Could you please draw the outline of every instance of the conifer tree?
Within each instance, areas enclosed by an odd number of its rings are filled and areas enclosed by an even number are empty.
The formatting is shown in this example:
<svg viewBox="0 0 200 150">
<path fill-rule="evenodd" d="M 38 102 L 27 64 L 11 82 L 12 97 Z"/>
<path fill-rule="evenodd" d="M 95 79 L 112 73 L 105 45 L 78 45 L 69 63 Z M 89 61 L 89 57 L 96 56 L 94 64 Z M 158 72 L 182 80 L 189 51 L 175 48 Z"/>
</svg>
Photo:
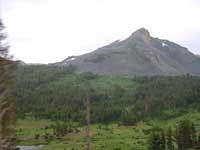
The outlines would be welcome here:
<svg viewBox="0 0 200 150">
<path fill-rule="evenodd" d="M 161 149 L 164 150 L 165 150 L 166 146 L 166 139 L 164 130 L 162 130 L 160 134 L 160 141 Z"/>
<path fill-rule="evenodd" d="M 192 145 L 195 145 L 197 143 L 197 139 L 196 130 L 193 122 L 191 125 L 191 135 L 192 141 Z"/>
<path fill-rule="evenodd" d="M 13 128 L 15 111 L 15 107 L 14 100 L 10 94 L 11 72 L 10 74 L 11 65 L 11 61 L 8 59 L 10 59 L 8 55 L 8 47 L 4 42 L 6 38 L 6 36 L 3 32 L 4 27 L 2 22 L 0 19 L 0 150 L 2 150 L 5 143 L 8 145 L 8 150 L 10 150 L 12 146 L 13 132 Z"/>
<path fill-rule="evenodd" d="M 192 148 L 195 146 L 196 138 L 196 133 L 194 125 L 191 121 L 187 120 L 184 120 L 180 122 L 177 128 L 177 141 L 178 149 L 181 150 L 185 149 Z"/>
<path fill-rule="evenodd" d="M 173 128 L 169 127 L 166 134 L 166 138 L 167 142 L 166 141 L 167 149 L 168 150 L 174 150 L 173 140 L 172 129 Z"/>
<path fill-rule="evenodd" d="M 148 150 L 162 150 L 161 145 L 161 138 L 159 133 L 152 133 L 151 138 L 150 136 L 149 146 Z"/>
</svg>

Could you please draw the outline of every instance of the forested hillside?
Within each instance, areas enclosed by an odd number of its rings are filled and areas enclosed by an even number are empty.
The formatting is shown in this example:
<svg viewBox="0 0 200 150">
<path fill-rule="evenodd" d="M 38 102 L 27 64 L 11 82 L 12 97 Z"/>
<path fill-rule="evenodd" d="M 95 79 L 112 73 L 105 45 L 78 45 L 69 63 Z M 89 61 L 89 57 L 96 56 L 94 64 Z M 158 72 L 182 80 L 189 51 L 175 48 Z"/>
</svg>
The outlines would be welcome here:
<svg viewBox="0 0 200 150">
<path fill-rule="evenodd" d="M 139 121 L 155 117 L 163 119 L 177 117 L 186 111 L 195 110 L 199 111 L 200 105 L 200 77 L 187 75 L 183 76 L 165 77 L 161 76 L 145 77 L 134 77 L 130 78 L 117 76 L 108 76 L 96 75 L 89 73 L 77 74 L 73 66 L 67 67 L 62 67 L 47 65 L 25 65 L 23 66 L 19 66 L 16 72 L 15 77 L 16 83 L 13 89 L 13 92 L 17 99 L 17 114 L 18 118 L 22 118 L 29 116 L 54 120 L 73 121 L 81 123 L 84 123 L 85 104 L 85 94 L 88 93 L 91 103 L 91 118 L 93 123 L 100 123 L 117 122 L 126 125 L 132 125 Z"/>
</svg>

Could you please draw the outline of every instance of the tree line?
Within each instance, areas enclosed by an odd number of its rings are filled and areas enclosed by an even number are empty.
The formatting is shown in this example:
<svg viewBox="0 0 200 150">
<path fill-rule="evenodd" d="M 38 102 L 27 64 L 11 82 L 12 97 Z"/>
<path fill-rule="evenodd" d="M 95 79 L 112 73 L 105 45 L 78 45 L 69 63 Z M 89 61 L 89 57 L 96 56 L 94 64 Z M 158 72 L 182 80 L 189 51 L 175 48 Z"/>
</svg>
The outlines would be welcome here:
<svg viewBox="0 0 200 150">
<path fill-rule="evenodd" d="M 148 149 L 151 150 L 180 150 L 199 149 L 200 142 L 200 138 L 199 134 L 196 130 L 195 126 L 193 122 L 189 120 L 181 120 L 175 128 L 174 132 L 170 126 L 165 132 L 162 128 L 160 131 L 154 131 L 151 135 L 149 141 L 149 145 Z"/>
<path fill-rule="evenodd" d="M 15 73 L 15 84 L 13 88 L 13 93 L 16 97 L 17 109 L 17 115 L 20 119 L 30 115 L 37 118 L 44 118 L 54 120 L 71 121 L 78 122 L 85 125 L 85 106 L 83 98 L 86 90 L 92 90 L 88 96 L 91 101 L 91 123 L 100 123 L 117 122 L 126 125 L 132 125 L 141 120 L 151 117 L 159 117 L 162 119 L 166 119 L 175 117 L 189 110 L 188 108 L 199 111 L 200 107 L 200 77 L 188 75 L 178 76 L 170 76 L 136 77 L 130 78 L 95 75 L 91 73 L 84 73 L 93 79 L 88 82 L 83 82 L 85 74 L 78 74 L 72 66 L 70 68 L 62 66 L 46 65 L 27 65 L 23 66 L 19 65 L 17 70 Z"/>
</svg>

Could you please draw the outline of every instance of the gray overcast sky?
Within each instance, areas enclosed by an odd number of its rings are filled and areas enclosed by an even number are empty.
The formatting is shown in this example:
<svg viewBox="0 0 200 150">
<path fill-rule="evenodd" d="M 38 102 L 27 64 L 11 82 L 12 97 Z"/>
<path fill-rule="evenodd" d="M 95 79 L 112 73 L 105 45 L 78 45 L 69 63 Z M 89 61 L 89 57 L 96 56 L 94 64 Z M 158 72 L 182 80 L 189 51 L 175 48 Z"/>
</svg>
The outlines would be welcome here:
<svg viewBox="0 0 200 150">
<path fill-rule="evenodd" d="M 139 28 L 144 27 L 148 29 L 152 36 L 167 39 L 178 43 L 190 49 L 193 53 L 200 54 L 200 0 L 0 0 L 1 16 L 7 28 L 6 30 L 9 36 L 9 42 L 11 46 L 10 52 L 17 58 L 29 63 L 47 63 L 60 61 L 69 56 L 74 55 L 78 55 L 95 50 L 95 49 L 118 39 L 123 39 L 129 36 L 133 32 Z"/>
</svg>

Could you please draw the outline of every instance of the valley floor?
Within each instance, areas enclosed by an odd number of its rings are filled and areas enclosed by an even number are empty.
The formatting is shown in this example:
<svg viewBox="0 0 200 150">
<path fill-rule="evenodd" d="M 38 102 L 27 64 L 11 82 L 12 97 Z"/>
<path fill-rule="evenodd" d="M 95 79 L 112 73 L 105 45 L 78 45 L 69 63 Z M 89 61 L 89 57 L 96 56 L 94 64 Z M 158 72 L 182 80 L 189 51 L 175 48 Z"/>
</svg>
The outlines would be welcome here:
<svg viewBox="0 0 200 150">
<path fill-rule="evenodd" d="M 121 126 L 115 123 L 106 125 L 99 124 L 95 124 L 91 126 L 92 136 L 91 140 L 92 142 L 92 149 L 99 150 L 104 150 L 102 149 L 111 150 L 147 150 L 149 136 L 152 130 L 156 128 L 162 128 L 175 127 L 177 123 L 181 120 L 186 119 L 191 119 L 195 124 L 197 130 L 200 131 L 200 112 L 194 113 L 188 113 L 179 117 L 167 120 L 161 120 L 151 119 L 144 121 L 140 122 L 134 126 Z M 67 135 L 59 139 L 55 139 L 45 140 L 45 138 L 38 138 L 38 134 L 41 137 L 45 137 L 45 135 L 54 133 L 52 129 L 48 127 L 55 123 L 48 120 L 39 120 L 28 118 L 30 119 L 18 120 L 16 127 L 17 145 L 43 145 L 42 150 L 85 150 L 85 136 L 84 138 L 85 130 L 83 126 L 78 129 L 81 132 L 67 134 Z"/>
</svg>

